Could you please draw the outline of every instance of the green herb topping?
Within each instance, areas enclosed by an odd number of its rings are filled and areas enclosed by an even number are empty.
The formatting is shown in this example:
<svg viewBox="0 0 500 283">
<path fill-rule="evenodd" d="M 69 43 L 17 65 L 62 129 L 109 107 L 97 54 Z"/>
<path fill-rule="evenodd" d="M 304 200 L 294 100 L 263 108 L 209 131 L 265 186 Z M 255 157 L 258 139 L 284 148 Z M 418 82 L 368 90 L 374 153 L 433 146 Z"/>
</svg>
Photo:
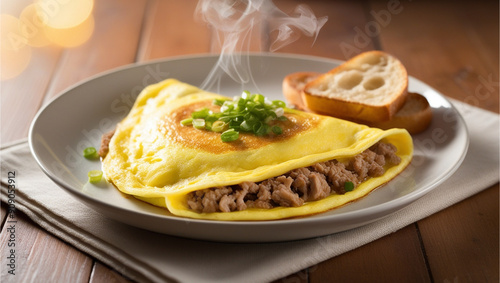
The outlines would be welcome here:
<svg viewBox="0 0 500 283">
<path fill-rule="evenodd" d="M 88 159 L 97 159 L 99 156 L 96 149 L 93 147 L 88 147 L 83 150 L 83 156 Z"/>
<path fill-rule="evenodd" d="M 221 132 L 221 140 L 224 142 L 229 142 L 237 140 L 240 132 L 247 132 L 252 133 L 258 136 L 265 136 L 271 134 L 279 135 L 283 133 L 283 129 L 277 125 L 273 125 L 271 121 L 284 121 L 288 120 L 284 115 L 285 102 L 278 100 L 271 101 L 260 94 L 252 94 L 245 90 L 240 97 L 236 97 L 232 100 L 214 99 L 213 104 L 221 107 L 219 112 L 214 112 L 205 107 L 192 113 L 190 118 L 185 119 L 181 121 L 181 125 L 186 126 L 192 126 L 196 128 L 216 132 Z"/>
<path fill-rule="evenodd" d="M 92 170 L 88 172 L 88 176 L 90 184 L 91 183 L 96 183 L 100 182 L 103 175 L 103 172 L 99 170 Z"/>
<path fill-rule="evenodd" d="M 354 183 L 350 181 L 346 182 L 344 184 L 344 189 L 346 192 L 350 192 L 350 191 L 354 190 Z"/>
</svg>

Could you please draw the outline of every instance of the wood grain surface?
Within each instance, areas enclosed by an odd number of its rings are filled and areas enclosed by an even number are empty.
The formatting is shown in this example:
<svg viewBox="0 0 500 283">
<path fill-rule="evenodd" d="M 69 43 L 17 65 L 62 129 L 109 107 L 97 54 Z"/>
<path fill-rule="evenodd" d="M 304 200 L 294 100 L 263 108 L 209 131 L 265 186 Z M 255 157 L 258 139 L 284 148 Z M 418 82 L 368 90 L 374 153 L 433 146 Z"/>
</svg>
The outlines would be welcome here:
<svg viewBox="0 0 500 283">
<path fill-rule="evenodd" d="M 481 108 L 499 113 L 499 1 L 414 1 L 296 1 L 280 0 L 273 3 L 288 14 L 299 4 L 306 3 L 318 17 L 328 16 L 328 20 L 317 38 L 303 37 L 276 52 L 313 55 L 344 60 L 360 52 L 375 49 L 384 50 L 398 57 L 406 67 L 409 74 L 425 82 L 448 96 Z M 101 72 L 129 64 L 174 56 L 205 53 L 211 52 L 211 40 L 213 33 L 209 26 L 193 17 L 197 1 L 151 0 L 97 0 L 92 11 L 95 22 L 93 34 L 85 43 L 77 47 L 65 48 L 53 45 L 33 48 L 29 65 L 19 76 L 1 82 L 1 143 L 5 144 L 27 136 L 30 123 L 39 109 L 67 88 Z M 455 205 L 371 243 L 286 277 L 277 282 L 499 282 L 499 192 L 498 184 Z M 15 277 L 7 275 L 5 266 L 1 268 L 1 282 L 129 282 L 129 279 L 42 229 L 21 213 L 17 213 L 16 236 L 19 248 L 17 253 L 24 263 L 19 268 Z M 32 2 L 27 0 L 6 0 L 1 2 L 1 13 L 19 17 L 22 10 Z M 5 204 L 2 202 L 1 217 L 0 250 L 3 257 L 7 247 L 8 237 Z M 251 50 L 261 48 L 262 42 L 252 44 Z"/>
</svg>

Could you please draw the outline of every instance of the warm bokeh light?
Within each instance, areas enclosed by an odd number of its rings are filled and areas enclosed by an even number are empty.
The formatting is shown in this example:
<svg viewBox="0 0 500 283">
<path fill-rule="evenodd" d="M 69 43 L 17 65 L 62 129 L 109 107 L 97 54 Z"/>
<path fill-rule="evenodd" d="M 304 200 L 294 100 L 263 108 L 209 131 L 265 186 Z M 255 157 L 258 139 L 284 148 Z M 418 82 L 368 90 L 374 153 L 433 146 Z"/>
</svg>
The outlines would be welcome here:
<svg viewBox="0 0 500 283">
<path fill-rule="evenodd" d="M 27 45 L 27 41 L 25 37 L 22 36 L 20 29 L 20 20 L 8 14 L 2 14 L 0 17 L 0 25 L 1 29 L 0 36 L 1 47 L 0 50 L 0 64 L 1 68 L 0 75 L 0 80 L 7 80 L 15 77 L 21 73 L 29 64 L 31 57 L 31 47 Z"/>
<path fill-rule="evenodd" d="M 24 9 L 21 13 L 20 18 L 20 29 L 23 36 L 27 39 L 27 43 L 31 46 L 36 47 L 41 47 L 49 45 L 50 43 L 49 39 L 46 36 L 44 31 L 45 27 L 44 19 L 43 19 L 41 14 L 38 11 L 35 4 L 31 4 Z"/>
<path fill-rule="evenodd" d="M 65 28 L 61 29 L 57 28 L 53 28 L 48 26 L 45 27 L 45 34 L 49 40 L 53 43 L 65 48 L 75 47 L 82 44 L 88 40 L 92 34 L 94 29 L 94 19 L 91 14 L 87 19 L 78 25 L 70 28 Z"/>
<path fill-rule="evenodd" d="M 1 69 L 0 80 L 7 80 L 16 77 L 25 70 L 29 63 L 32 55 L 32 48 L 36 48 L 50 46 L 56 46 L 66 48 L 70 48 L 78 46 L 87 41 L 93 33 L 95 26 L 94 18 L 92 14 L 94 6 L 94 0 L 35 0 L 23 9 L 18 18 L 14 16 L 2 13 L 0 26 L 1 30 L 1 54 L 0 63 Z"/>
<path fill-rule="evenodd" d="M 37 0 L 35 3 L 36 7 L 41 18 L 43 18 L 46 26 L 56 29 L 66 29 L 78 26 L 88 19 L 92 12 L 94 4 L 94 0 L 73 0 L 69 1 L 41 0 Z"/>
</svg>

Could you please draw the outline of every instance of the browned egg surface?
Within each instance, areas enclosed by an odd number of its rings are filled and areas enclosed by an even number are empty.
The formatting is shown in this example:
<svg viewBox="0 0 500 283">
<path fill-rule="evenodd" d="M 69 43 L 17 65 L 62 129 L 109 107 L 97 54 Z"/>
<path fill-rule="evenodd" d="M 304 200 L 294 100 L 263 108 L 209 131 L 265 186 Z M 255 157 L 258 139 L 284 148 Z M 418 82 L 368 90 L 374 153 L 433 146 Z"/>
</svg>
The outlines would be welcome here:
<svg viewBox="0 0 500 283">
<path fill-rule="evenodd" d="M 160 131 L 165 135 L 167 139 L 191 148 L 202 150 L 213 153 L 225 153 L 233 151 L 238 151 L 256 149 L 272 143 L 284 141 L 293 137 L 301 132 L 308 130 L 314 127 L 319 123 L 320 119 L 314 116 L 307 116 L 290 113 L 285 114 L 289 121 L 275 121 L 274 125 L 278 125 L 282 127 L 283 133 L 279 135 L 272 134 L 265 136 L 255 136 L 254 134 L 241 132 L 238 140 L 230 142 L 222 142 L 220 137 L 221 133 L 197 129 L 191 126 L 184 126 L 180 123 L 182 120 L 190 117 L 191 113 L 205 107 L 207 107 L 216 113 L 221 107 L 213 105 L 211 101 L 204 101 L 186 105 L 177 109 L 173 112 L 166 115 L 160 124 Z"/>
</svg>

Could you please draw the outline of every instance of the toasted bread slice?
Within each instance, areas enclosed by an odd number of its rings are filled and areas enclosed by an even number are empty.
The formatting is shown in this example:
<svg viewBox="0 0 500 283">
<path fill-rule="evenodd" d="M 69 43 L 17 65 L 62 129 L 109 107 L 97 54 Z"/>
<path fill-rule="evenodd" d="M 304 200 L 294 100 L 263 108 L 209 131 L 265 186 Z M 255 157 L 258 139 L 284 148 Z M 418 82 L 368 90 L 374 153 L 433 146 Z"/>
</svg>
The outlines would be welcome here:
<svg viewBox="0 0 500 283">
<path fill-rule="evenodd" d="M 430 124 L 432 120 L 432 110 L 426 98 L 418 93 L 409 93 L 405 103 L 401 109 L 393 116 L 391 120 L 380 122 L 368 123 L 368 125 L 382 129 L 399 128 L 406 128 L 410 134 L 416 134 L 424 131 Z"/>
<path fill-rule="evenodd" d="M 353 58 L 306 84 L 302 96 L 307 108 L 315 112 L 342 118 L 378 122 L 390 120 L 403 105 L 406 99 L 408 82 L 407 71 L 401 62 L 393 56 L 381 51 L 367 51 Z"/>
<path fill-rule="evenodd" d="M 418 93 L 408 93 L 405 103 L 399 111 L 388 121 L 376 122 L 369 122 L 356 119 L 347 119 L 352 121 L 383 129 L 396 128 L 403 128 L 408 130 L 410 134 L 416 134 L 421 132 L 428 128 L 432 120 L 432 110 L 426 98 Z M 303 105 L 302 94 L 304 85 L 303 82 L 312 80 L 318 76 L 318 74 L 313 72 L 301 72 L 299 73 L 293 73 L 285 77 L 283 81 L 283 93 L 288 102 L 299 109 L 310 112 L 314 112 Z"/>
<path fill-rule="evenodd" d="M 282 84 L 283 92 L 284 96 L 287 101 L 298 109 L 302 110 L 306 110 L 304 102 L 302 98 L 302 92 L 306 84 L 311 81 L 320 76 L 322 74 L 315 72 L 297 72 L 287 75 L 284 79 Z"/>
</svg>

